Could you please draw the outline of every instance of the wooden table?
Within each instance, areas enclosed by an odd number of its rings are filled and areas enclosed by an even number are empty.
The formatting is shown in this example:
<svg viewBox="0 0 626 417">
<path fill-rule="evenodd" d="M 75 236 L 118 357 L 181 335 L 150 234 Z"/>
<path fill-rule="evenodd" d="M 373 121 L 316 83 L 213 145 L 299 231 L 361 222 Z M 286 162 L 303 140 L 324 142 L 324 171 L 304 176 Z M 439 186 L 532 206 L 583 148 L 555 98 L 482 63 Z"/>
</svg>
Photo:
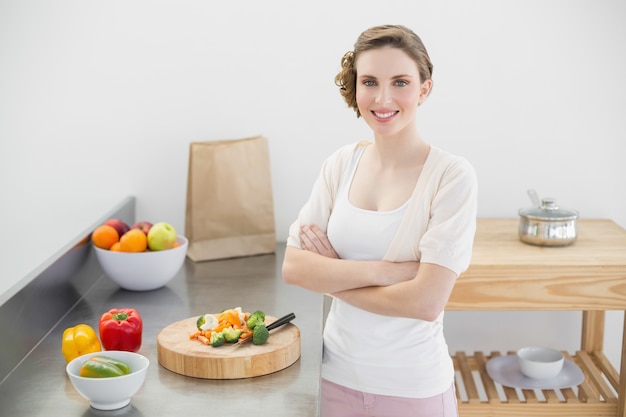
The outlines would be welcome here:
<svg viewBox="0 0 626 417">
<path fill-rule="evenodd" d="M 458 351 L 454 356 L 455 368 L 461 375 L 467 398 L 462 400 L 458 394 L 460 416 L 495 416 L 561 416 L 565 417 L 612 416 L 626 417 L 626 340 L 623 336 L 620 372 L 616 371 L 603 353 L 605 310 L 620 310 L 625 312 L 625 333 L 626 329 L 626 231 L 610 220 L 579 220 L 578 240 L 572 245 L 565 247 L 539 247 L 522 243 L 517 236 L 518 219 L 479 219 L 471 265 L 459 278 L 447 306 L 447 310 L 583 310 L 581 347 L 575 354 L 564 353 L 582 369 L 586 380 L 577 387 L 558 390 L 517 390 L 505 387 L 499 393 L 497 387 L 487 374 L 484 364 L 499 352 L 466 354 Z M 473 374 L 479 374 L 479 382 L 474 380 Z"/>
</svg>

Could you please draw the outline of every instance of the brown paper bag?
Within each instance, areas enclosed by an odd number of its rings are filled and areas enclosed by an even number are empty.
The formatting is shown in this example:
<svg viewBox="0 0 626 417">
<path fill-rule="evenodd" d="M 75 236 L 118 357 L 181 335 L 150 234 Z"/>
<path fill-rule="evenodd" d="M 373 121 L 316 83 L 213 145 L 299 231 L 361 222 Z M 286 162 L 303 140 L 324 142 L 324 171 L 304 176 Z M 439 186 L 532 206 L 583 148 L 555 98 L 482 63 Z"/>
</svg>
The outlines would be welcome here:
<svg viewBox="0 0 626 417">
<path fill-rule="evenodd" d="M 190 147 L 185 226 L 186 236 L 189 240 L 188 257 L 194 261 L 202 261 L 271 253 L 276 251 L 275 225 L 268 142 L 266 138 L 258 136 L 244 139 L 198 142 L 191 143 Z"/>
</svg>

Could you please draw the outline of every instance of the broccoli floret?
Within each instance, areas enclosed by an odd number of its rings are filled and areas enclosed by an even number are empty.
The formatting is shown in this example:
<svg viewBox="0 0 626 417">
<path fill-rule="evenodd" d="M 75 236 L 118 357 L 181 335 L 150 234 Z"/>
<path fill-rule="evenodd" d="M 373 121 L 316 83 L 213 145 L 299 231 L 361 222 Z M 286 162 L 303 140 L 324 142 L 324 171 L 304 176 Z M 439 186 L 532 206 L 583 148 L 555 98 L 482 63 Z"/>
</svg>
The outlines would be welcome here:
<svg viewBox="0 0 626 417">
<path fill-rule="evenodd" d="M 265 314 L 263 311 L 257 310 L 255 312 L 250 315 L 246 323 L 247 327 L 251 330 L 255 330 L 254 329 L 258 324 L 265 325 Z"/>
<path fill-rule="evenodd" d="M 214 347 L 218 347 L 222 345 L 224 343 L 225 339 L 224 334 L 221 332 L 212 332 L 209 341 L 210 345 Z"/>
<path fill-rule="evenodd" d="M 252 341 L 254 345 L 260 345 L 265 343 L 269 337 L 269 332 L 264 324 L 258 324 L 254 327 L 253 334 L 253 339 Z"/>
<path fill-rule="evenodd" d="M 221 332 L 224 336 L 226 342 L 232 343 L 237 342 L 242 332 L 242 331 L 238 329 L 234 329 L 233 327 L 227 327 Z"/>
</svg>

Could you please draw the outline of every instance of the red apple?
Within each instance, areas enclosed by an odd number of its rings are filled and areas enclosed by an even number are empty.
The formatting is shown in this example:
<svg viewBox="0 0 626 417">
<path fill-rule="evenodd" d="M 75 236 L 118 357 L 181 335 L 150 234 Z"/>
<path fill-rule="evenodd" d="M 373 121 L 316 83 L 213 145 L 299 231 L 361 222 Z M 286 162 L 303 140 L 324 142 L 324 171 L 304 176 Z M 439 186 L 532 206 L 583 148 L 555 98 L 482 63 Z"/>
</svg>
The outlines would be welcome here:
<svg viewBox="0 0 626 417">
<path fill-rule="evenodd" d="M 120 237 L 130 229 L 128 225 L 124 222 L 118 219 L 111 218 L 113 219 L 109 219 L 103 224 L 108 225 L 109 225 L 116 229 L 117 232 Z"/>
<path fill-rule="evenodd" d="M 141 221 L 134 224 L 129 228 L 132 229 L 138 229 L 142 231 L 147 235 L 151 228 L 152 227 L 152 223 L 145 221 Z"/>
</svg>

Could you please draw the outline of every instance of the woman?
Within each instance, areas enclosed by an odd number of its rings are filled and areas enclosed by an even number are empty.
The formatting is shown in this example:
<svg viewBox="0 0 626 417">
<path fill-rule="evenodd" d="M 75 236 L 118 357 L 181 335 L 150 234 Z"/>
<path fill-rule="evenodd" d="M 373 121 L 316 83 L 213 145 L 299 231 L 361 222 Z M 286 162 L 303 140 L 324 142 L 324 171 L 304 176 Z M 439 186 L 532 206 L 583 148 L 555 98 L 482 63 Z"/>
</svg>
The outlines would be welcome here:
<svg viewBox="0 0 626 417">
<path fill-rule="evenodd" d="M 353 50 L 342 57 L 342 68 L 335 80 L 345 101 L 372 129 L 373 143 L 362 141 L 339 149 L 326 160 L 310 197 L 290 229 L 282 271 L 285 282 L 334 297 L 324 330 L 324 353 L 322 365 L 322 416 L 457 416 L 453 366 L 442 331 L 443 311 L 456 279 L 469 265 L 475 228 L 477 187 L 475 172 L 467 161 L 429 144 L 419 135 L 416 112 L 432 90 L 432 63 L 419 37 L 406 27 L 389 25 L 370 28 L 360 35 Z"/>
</svg>

